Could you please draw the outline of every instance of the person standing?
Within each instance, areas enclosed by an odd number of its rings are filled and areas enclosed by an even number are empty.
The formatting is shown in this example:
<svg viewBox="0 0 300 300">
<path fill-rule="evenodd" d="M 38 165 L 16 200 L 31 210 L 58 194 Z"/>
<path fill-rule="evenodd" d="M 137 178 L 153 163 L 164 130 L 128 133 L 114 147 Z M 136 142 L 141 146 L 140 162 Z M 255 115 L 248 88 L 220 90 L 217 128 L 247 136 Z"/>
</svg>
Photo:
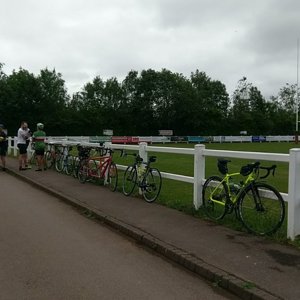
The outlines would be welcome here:
<svg viewBox="0 0 300 300">
<path fill-rule="evenodd" d="M 20 171 L 25 170 L 29 168 L 27 162 L 27 148 L 28 146 L 27 141 L 29 140 L 30 136 L 30 130 L 29 130 L 27 122 L 23 121 L 22 120 L 20 128 L 18 129 L 17 138 L 17 146 L 19 149 L 19 169 Z"/>
<path fill-rule="evenodd" d="M 4 125 L 2 124 L 0 124 L 0 156 L 2 164 L 2 170 L 5 171 L 6 171 L 6 156 L 8 148 L 7 132 L 5 132 Z"/>
<path fill-rule="evenodd" d="M 44 129 L 44 125 L 42 123 L 38 123 L 37 126 L 37 131 L 34 132 L 32 136 L 33 141 L 35 144 L 35 151 L 37 159 L 37 167 L 36 171 L 42 171 L 42 169 L 46 170 L 46 168 L 44 162 L 45 143 L 46 133 L 42 130 Z"/>
</svg>

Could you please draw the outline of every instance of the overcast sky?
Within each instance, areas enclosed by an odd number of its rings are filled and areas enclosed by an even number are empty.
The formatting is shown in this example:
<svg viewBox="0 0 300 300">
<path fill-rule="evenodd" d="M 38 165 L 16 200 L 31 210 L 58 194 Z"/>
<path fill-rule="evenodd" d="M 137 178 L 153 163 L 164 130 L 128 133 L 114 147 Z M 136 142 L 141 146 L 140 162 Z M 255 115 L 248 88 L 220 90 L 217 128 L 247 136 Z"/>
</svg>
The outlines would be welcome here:
<svg viewBox="0 0 300 300">
<path fill-rule="evenodd" d="M 188 76 L 197 69 L 204 72 L 213 79 L 222 81 L 227 86 L 227 91 L 231 94 L 240 79 L 244 76 L 266 96 L 276 95 L 281 87 L 288 83 L 292 84 L 297 82 L 297 40 L 300 36 L 300 0 L 133 0 L 0 0 L 0 62 L 5 63 L 4 72 L 9 75 L 13 69 L 17 70 L 21 67 L 37 75 L 43 68 L 55 69 L 62 74 L 70 94 L 80 90 L 84 85 L 98 75 L 104 79 L 116 76 L 121 82 L 130 70 L 154 69 L 158 71 L 165 68 Z"/>
</svg>

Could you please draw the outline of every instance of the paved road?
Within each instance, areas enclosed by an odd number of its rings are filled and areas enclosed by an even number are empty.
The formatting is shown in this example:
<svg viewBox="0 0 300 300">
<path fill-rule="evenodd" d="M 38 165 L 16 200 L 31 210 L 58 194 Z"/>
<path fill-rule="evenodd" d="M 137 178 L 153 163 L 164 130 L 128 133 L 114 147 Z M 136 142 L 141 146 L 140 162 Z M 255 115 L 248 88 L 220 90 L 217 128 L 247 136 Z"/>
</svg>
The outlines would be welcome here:
<svg viewBox="0 0 300 300">
<path fill-rule="evenodd" d="M 73 208 L 41 191 L 35 189 L 29 185 L 0 171 L 1 196 L 0 201 L 0 284 L 1 288 L 0 299 L 129 299 L 228 299 L 233 297 L 203 281 L 199 278 L 147 251 L 136 244 L 120 235 L 81 215 Z"/>
</svg>

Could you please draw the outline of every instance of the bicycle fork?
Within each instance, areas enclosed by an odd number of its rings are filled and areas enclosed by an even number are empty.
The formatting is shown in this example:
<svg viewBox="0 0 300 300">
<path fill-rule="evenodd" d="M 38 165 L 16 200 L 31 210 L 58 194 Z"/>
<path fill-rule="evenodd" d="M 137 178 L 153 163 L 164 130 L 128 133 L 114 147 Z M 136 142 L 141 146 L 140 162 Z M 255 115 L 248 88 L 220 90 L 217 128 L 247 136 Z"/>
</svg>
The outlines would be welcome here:
<svg viewBox="0 0 300 300">
<path fill-rule="evenodd" d="M 254 201 L 255 206 L 255 210 L 258 212 L 264 212 L 265 210 L 262 204 L 261 197 L 257 188 L 258 187 L 255 187 L 252 183 L 251 185 L 251 189 Z"/>
</svg>

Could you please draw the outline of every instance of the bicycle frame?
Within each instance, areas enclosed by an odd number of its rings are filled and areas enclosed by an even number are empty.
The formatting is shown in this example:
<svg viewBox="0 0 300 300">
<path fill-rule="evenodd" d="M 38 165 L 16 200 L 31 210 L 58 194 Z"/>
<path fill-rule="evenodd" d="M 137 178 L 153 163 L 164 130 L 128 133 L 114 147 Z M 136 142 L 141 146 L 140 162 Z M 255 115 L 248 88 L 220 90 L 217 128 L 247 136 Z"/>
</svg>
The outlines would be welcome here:
<svg viewBox="0 0 300 300">
<path fill-rule="evenodd" d="M 58 148 L 62 147 L 61 146 L 60 144 L 50 143 L 48 144 L 48 148 L 46 152 L 49 152 L 52 160 L 53 162 L 54 163 L 58 155 L 62 154 L 63 152 L 63 150 Z"/>
<path fill-rule="evenodd" d="M 230 186 L 230 182 L 233 176 L 234 177 L 242 175 L 239 173 L 230 173 L 225 175 L 221 182 L 217 185 L 213 191 L 210 196 L 210 200 L 224 206 L 227 204 L 225 203 L 212 198 L 213 194 L 224 182 L 227 187 L 229 197 L 228 201 L 229 200 L 233 203 L 231 204 L 236 204 L 237 200 L 238 200 L 240 195 L 246 187 L 247 186 L 253 182 L 255 181 L 256 177 L 254 172 L 251 172 L 247 177 L 245 181 L 237 194 L 231 191 Z"/>
<path fill-rule="evenodd" d="M 99 156 L 91 157 L 86 160 L 90 161 L 91 160 L 95 162 L 96 168 L 96 171 L 100 170 L 99 171 L 99 173 L 97 172 L 94 172 L 95 170 L 92 170 L 89 166 L 88 171 L 88 176 L 93 177 L 99 178 L 100 179 L 104 179 L 106 176 L 106 174 L 110 165 L 111 165 L 112 160 L 112 156 L 111 155 L 109 156 Z M 98 164 L 96 163 L 99 162 Z"/>
<path fill-rule="evenodd" d="M 220 177 L 215 175 L 208 178 L 204 184 L 202 192 L 203 200 L 203 206 L 208 217 L 217 221 L 223 219 L 226 214 L 230 214 L 234 211 L 236 216 L 248 231 L 260 235 L 272 234 L 281 226 L 284 219 L 285 211 L 285 205 L 281 195 L 274 187 L 260 180 L 266 178 L 272 173 L 275 174 L 276 165 L 268 167 L 260 165 L 260 161 L 242 166 L 239 173 L 228 173 L 227 163 L 230 161 L 223 159 L 218 159 L 218 168 L 223 177 Z M 238 176 L 244 176 L 240 184 L 236 184 L 238 180 L 232 180 Z M 267 172 L 260 174 L 260 170 Z M 273 199 L 278 201 L 272 202 Z"/>
<path fill-rule="evenodd" d="M 55 153 L 56 157 L 56 162 L 58 165 L 56 165 L 56 167 L 57 171 L 62 172 L 64 172 L 68 174 L 68 160 L 70 156 L 70 151 L 72 150 L 72 146 L 66 145 L 62 145 L 62 148 L 59 153 Z M 62 165 L 59 165 L 60 163 Z M 58 156 L 58 161 L 57 159 Z"/>
</svg>

